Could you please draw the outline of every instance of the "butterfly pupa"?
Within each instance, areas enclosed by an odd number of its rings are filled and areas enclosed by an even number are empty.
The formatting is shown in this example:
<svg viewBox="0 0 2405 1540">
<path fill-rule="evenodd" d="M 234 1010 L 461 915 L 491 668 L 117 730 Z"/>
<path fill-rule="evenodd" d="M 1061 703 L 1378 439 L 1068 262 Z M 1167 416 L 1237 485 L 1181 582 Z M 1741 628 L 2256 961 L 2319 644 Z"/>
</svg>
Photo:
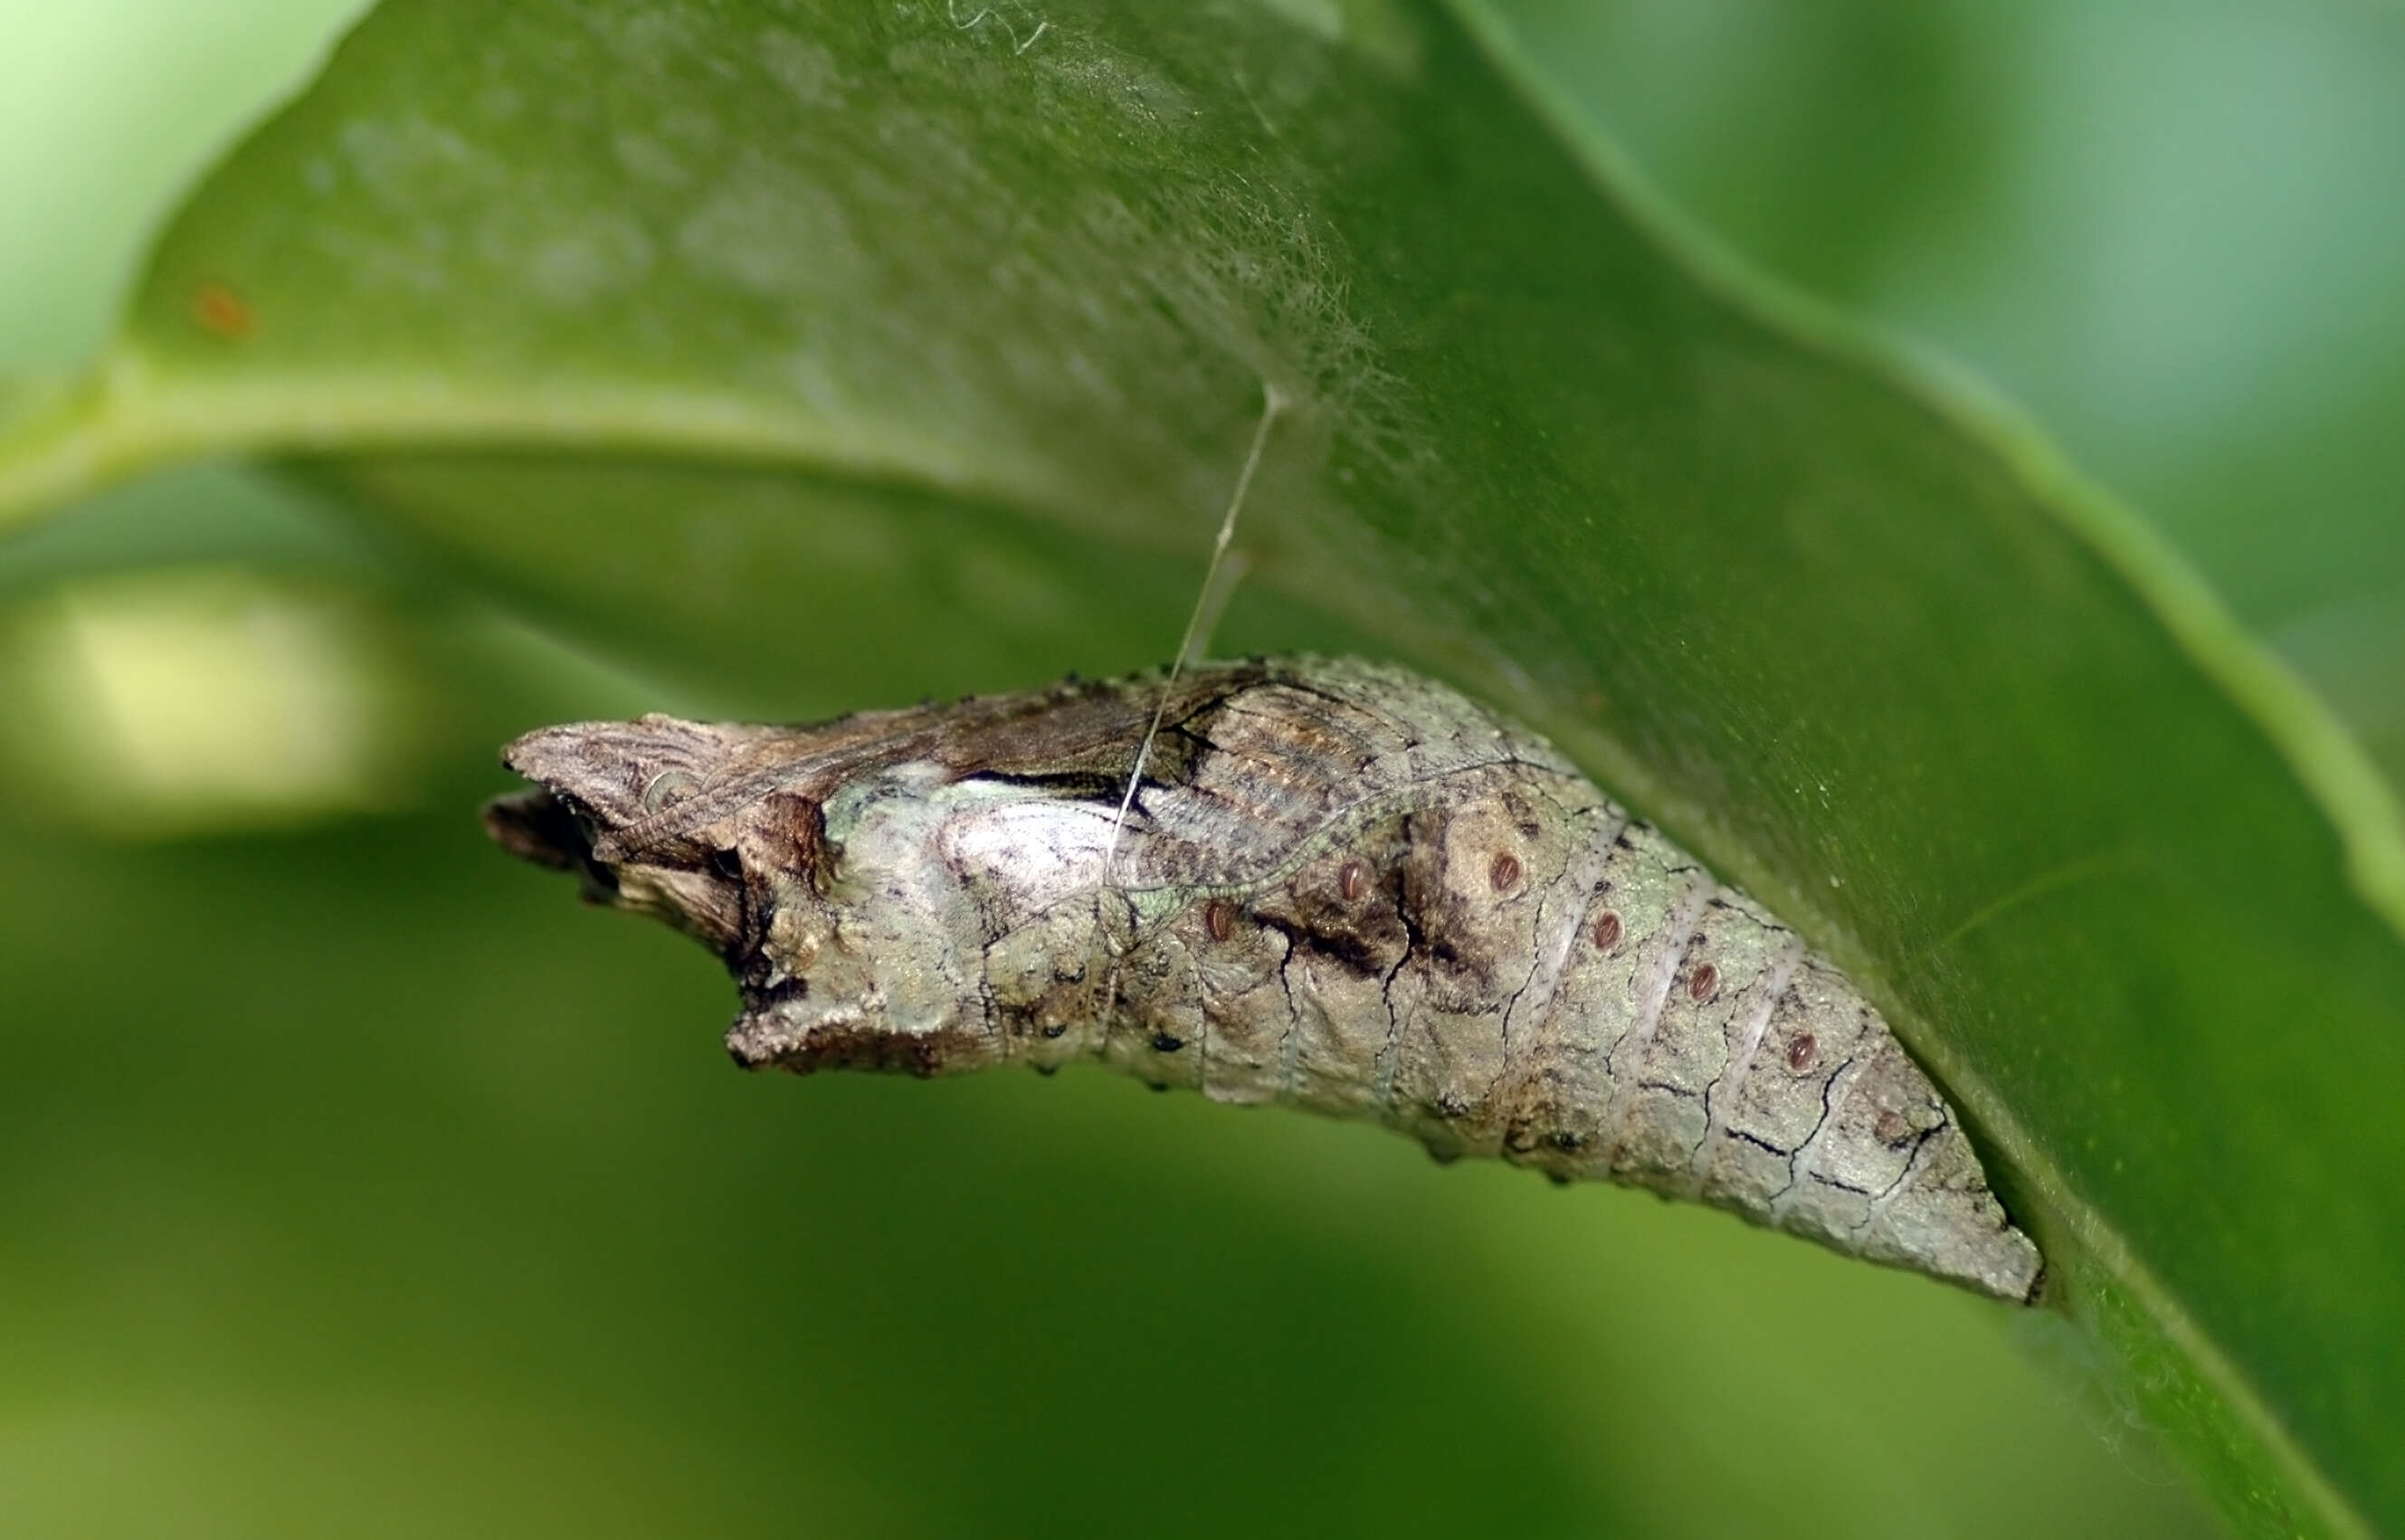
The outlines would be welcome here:
<svg viewBox="0 0 2405 1540">
<path fill-rule="evenodd" d="M 746 1067 L 896 1070 L 923 1075 L 1089 1059 L 1231 1103 L 1277 1102 L 1394 1127 L 1441 1155 L 1495 1156 L 1556 1176 L 1633 1183 L 2014 1302 L 2034 1300 L 2044 1274 L 2038 1249 L 2005 1215 L 1956 1115 L 1861 993 L 1794 934 L 1605 796 L 1542 739 L 1435 682 L 1386 664 L 1304 657 L 1229 664 L 781 728 L 656 717 L 547 728 L 510 744 L 504 760 L 539 788 L 490 803 L 486 827 L 514 855 L 582 874 L 588 897 L 676 924 L 724 957 L 742 996 L 727 1049 Z M 1137 794 L 1121 806 L 1130 752 L 1160 719 Z"/>
</svg>

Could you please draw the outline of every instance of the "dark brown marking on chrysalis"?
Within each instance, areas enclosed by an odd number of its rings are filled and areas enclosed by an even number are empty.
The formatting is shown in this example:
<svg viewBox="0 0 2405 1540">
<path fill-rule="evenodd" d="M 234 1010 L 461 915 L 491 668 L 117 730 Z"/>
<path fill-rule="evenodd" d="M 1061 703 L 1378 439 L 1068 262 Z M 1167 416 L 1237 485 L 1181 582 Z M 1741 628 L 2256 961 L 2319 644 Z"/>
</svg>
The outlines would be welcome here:
<svg viewBox="0 0 2405 1540">
<path fill-rule="evenodd" d="M 1156 678 L 1094 683 L 790 728 L 646 719 L 546 728 L 511 745 L 506 759 L 541 788 L 494 803 L 487 827 L 514 855 L 581 874 L 588 897 L 682 926 L 726 959 L 743 999 L 727 1048 L 745 1067 L 945 1074 L 1013 1060 L 1045 1069 L 1085 1056 L 1231 1102 L 1277 1101 L 1394 1126 L 1438 1155 L 1497 1155 L 1563 1180 L 1608 1177 L 1704 1201 L 1854 1254 L 1917 1268 L 2005 1299 L 2028 1299 L 2043 1276 L 2035 1250 L 2002 1212 L 1952 1112 L 1857 990 L 1766 914 L 1618 808 L 1542 742 L 1438 685 L 1377 664 L 1305 658 L 1198 668 L 1165 689 Z M 1133 749 L 1164 696 L 1163 727 L 1104 882 L 1101 860 Z"/>
</svg>

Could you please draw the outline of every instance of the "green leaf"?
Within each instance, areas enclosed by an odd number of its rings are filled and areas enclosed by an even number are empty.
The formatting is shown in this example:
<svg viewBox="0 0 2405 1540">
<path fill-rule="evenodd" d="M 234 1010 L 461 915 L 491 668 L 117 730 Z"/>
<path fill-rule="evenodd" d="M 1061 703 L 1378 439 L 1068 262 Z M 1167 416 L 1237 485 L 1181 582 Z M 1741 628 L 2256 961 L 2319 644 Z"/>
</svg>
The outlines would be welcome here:
<svg viewBox="0 0 2405 1540">
<path fill-rule="evenodd" d="M 1233 631 L 1279 645 L 1364 633 L 1518 710 L 1853 969 L 1980 1130 L 2008 1199 L 2047 1248 L 2066 1308 L 2118 1357 L 2124 1393 L 2175 1432 L 2229 1511 L 2259 1533 L 2405 1527 L 2405 1128 L 2360 1095 L 2405 1081 L 2405 837 L 2362 757 L 2141 528 L 2078 484 L 2030 435 L 1726 270 L 1575 130 L 1487 11 L 1292 3 L 1195 11 L 1109 4 L 853 7 L 685 0 L 393 0 L 347 42 L 320 81 L 218 170 L 163 236 L 120 340 L 86 382 L 16 408 L 0 430 L 0 518 L 145 464 L 204 452 L 287 456 L 428 551 L 627 656 L 683 666 L 728 699 L 801 710 L 1124 663 L 1166 650 L 1265 389 L 1285 399 L 1244 536 L 1260 579 Z"/>
<path fill-rule="evenodd" d="M 2182 0 L 2035 0 L 2009 7 L 1899 7 L 1865 0 L 1801 7 L 1768 0 L 1665 7 L 1651 0 L 1496 0 L 1549 78 L 1704 222 L 1771 270 L 1858 313 L 1887 318 L 1999 382 L 2077 451 L 2083 469 L 2135 502 L 2246 625 L 2297 668 L 2405 787 L 2405 557 L 2393 494 L 2405 471 L 2405 181 L 2394 174 L 2394 147 L 2405 141 L 2405 35 L 2379 7 L 2245 4 L 2216 9 L 2208 25 Z"/>
</svg>

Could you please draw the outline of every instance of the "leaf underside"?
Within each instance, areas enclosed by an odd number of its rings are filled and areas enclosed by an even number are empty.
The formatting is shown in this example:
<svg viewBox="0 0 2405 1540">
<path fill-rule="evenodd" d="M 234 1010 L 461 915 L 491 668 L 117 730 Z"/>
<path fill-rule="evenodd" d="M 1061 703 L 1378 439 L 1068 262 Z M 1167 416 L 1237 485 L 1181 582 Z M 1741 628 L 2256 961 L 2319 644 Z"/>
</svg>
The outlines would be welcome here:
<svg viewBox="0 0 2405 1540">
<path fill-rule="evenodd" d="M 1285 398 L 1240 541 L 1255 573 L 1225 634 L 1239 644 L 1381 644 L 1515 709 L 1854 971 L 1979 1132 L 2003 1192 L 2047 1250 L 2064 1308 L 2110 1346 L 2144 1414 L 2173 1429 L 2222 1502 L 2257 1533 L 2405 1528 L 2405 1314 L 2393 1308 L 2405 1222 L 2405 1124 L 2349 1111 L 2357 1087 L 2405 1084 L 2405 970 L 2393 816 L 2340 742 L 2144 539 L 2032 447 L 1697 255 L 1543 105 L 1483 9 L 1081 4 L 982 9 L 657 0 L 391 0 L 345 44 L 321 79 L 216 172 L 163 236 L 116 347 L 82 386 L 13 397 L 0 416 L 0 515 L 183 454 L 276 456 L 456 571 L 623 656 L 682 670 L 727 701 L 787 715 L 1144 663 L 1167 647 L 1266 388 Z"/>
</svg>

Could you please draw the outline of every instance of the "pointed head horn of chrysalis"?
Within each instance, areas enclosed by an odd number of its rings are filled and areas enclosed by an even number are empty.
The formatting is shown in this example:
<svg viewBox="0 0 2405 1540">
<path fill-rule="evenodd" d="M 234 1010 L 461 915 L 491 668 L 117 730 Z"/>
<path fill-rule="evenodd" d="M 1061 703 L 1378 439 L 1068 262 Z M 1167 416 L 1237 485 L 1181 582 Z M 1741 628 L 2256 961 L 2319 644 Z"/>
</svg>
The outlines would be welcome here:
<svg viewBox="0 0 2405 1540">
<path fill-rule="evenodd" d="M 484 810 L 486 830 L 506 851 L 536 864 L 581 874 L 586 900 L 661 919 L 719 953 L 740 985 L 744 1010 L 727 1034 L 727 1049 L 744 1067 L 891 1069 L 923 1075 L 980 1067 L 1000 1056 L 976 994 L 976 959 L 951 956 L 965 898 L 922 854 L 933 825 L 909 816 L 909 798 L 854 797 L 859 785 L 782 784 L 770 768 L 791 756 L 792 730 L 649 716 L 628 723 L 578 723 L 530 732 L 503 750 L 504 762 L 538 788 L 496 798 Z M 825 798 L 853 811 L 844 842 L 828 838 Z"/>
</svg>

